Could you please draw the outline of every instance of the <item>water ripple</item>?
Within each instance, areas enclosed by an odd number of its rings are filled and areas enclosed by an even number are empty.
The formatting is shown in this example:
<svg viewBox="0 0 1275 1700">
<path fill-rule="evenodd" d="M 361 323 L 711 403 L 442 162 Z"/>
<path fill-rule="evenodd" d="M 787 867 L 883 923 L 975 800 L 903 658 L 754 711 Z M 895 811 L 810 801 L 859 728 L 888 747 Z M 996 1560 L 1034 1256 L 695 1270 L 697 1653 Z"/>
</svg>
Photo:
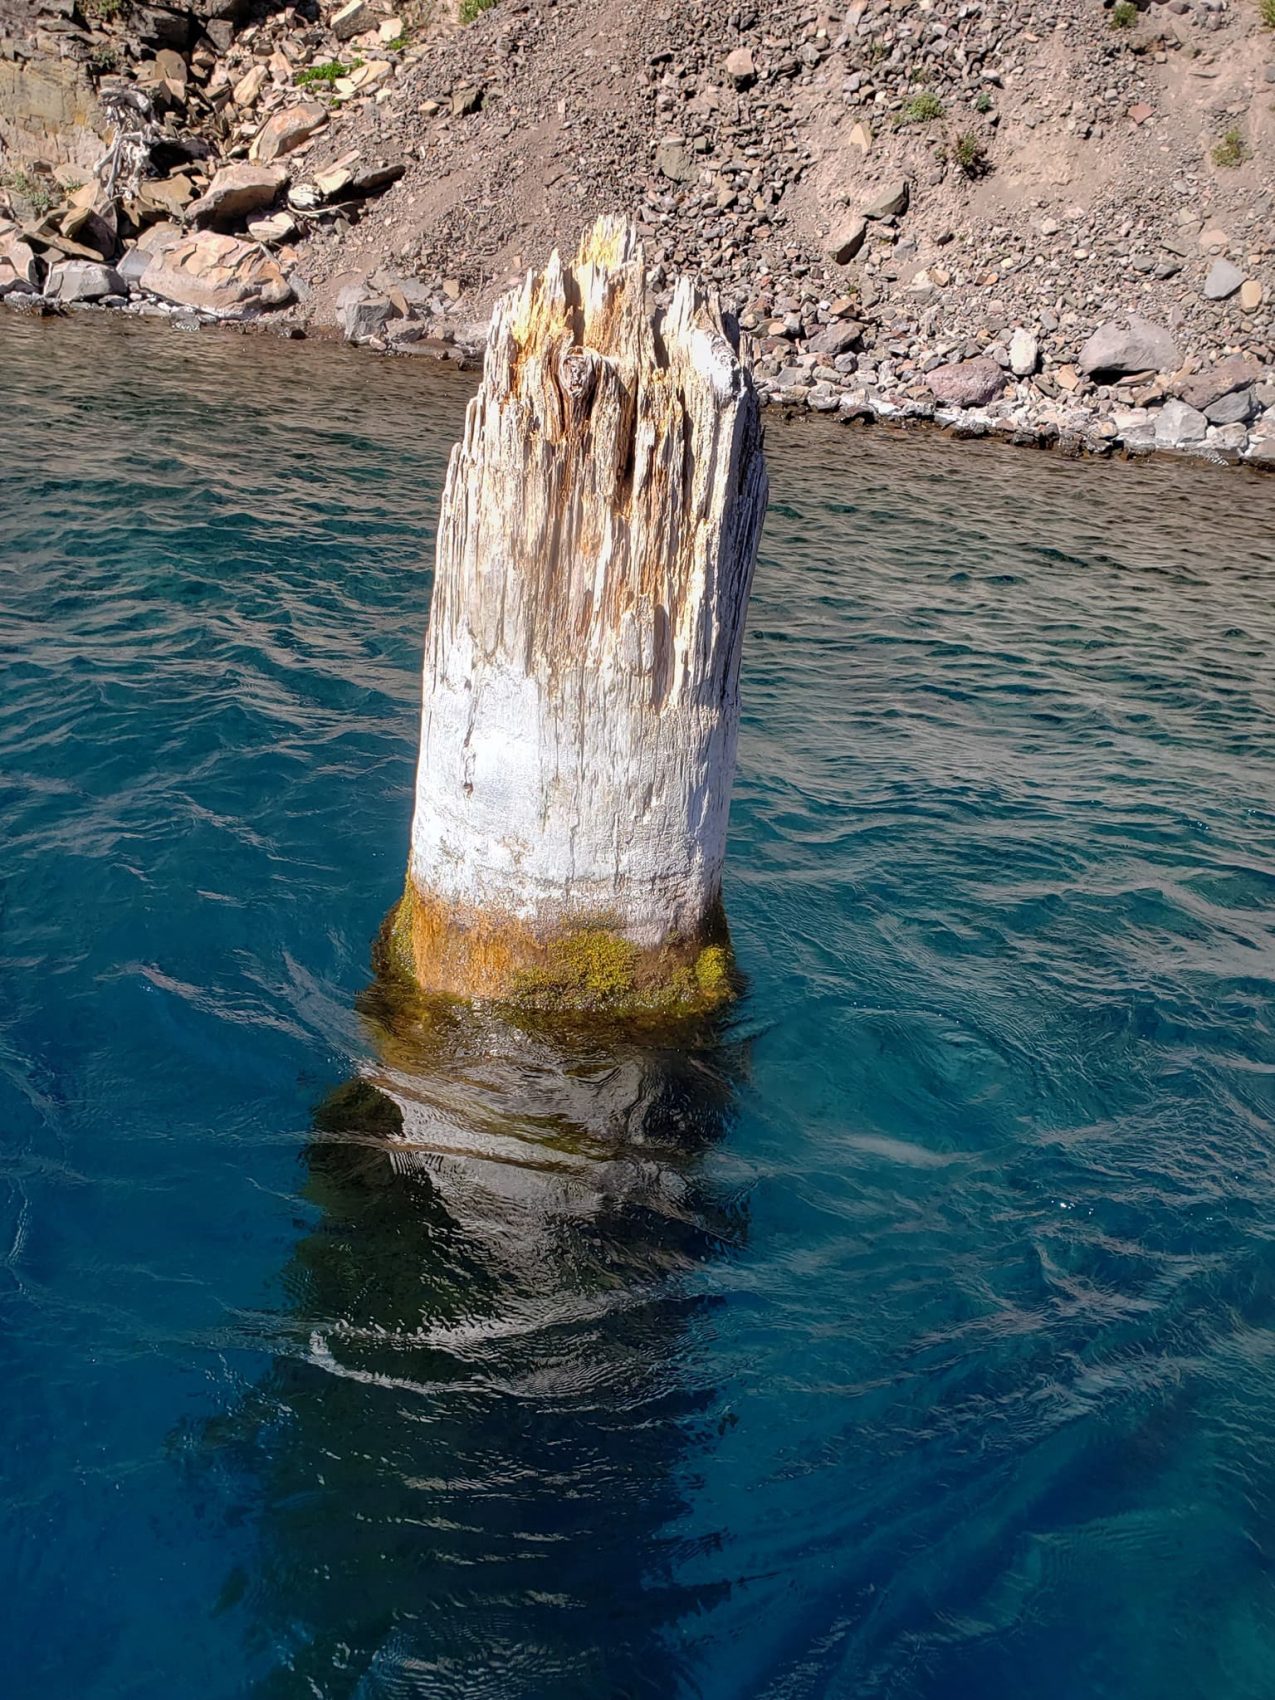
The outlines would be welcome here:
<svg viewBox="0 0 1275 1700">
<path fill-rule="evenodd" d="M 675 1049 L 458 1017 L 405 1035 L 368 991 L 368 946 L 403 877 L 433 511 L 466 390 L 412 363 L 156 333 L 152 326 L 0 323 L 0 394 L 23 425 L 23 452 L 0 467 L 0 1297 L 5 1388 L 0 1576 L 13 1611 L 5 1693 L 27 1697 L 452 1696 L 950 1700 L 1028 1692 L 1037 1700 L 1265 1700 L 1275 1680 L 1275 1217 L 1275 683 L 1270 484 L 1195 468 L 1087 466 L 979 445 L 772 423 L 773 503 L 750 626 L 727 902 L 749 992 L 724 1026 Z"/>
</svg>

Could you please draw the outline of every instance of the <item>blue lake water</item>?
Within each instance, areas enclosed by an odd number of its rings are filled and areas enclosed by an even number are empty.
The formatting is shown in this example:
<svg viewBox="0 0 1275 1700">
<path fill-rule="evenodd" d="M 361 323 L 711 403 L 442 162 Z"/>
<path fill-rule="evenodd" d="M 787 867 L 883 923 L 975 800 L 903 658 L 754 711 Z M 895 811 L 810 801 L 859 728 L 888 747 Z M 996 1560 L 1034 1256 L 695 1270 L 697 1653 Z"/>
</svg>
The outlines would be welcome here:
<svg viewBox="0 0 1275 1700">
<path fill-rule="evenodd" d="M 397 1042 L 368 995 L 370 946 L 405 868 L 434 510 L 466 387 L 423 366 L 135 327 L 0 321 L 0 1180 L 0 1615 L 6 1700 L 229 1700 L 231 1696 L 984 1700 L 1236 1700 L 1275 1688 L 1275 483 L 1192 468 L 1081 465 L 988 446 L 771 424 L 772 503 L 751 617 L 727 904 L 748 992 L 723 1023 L 679 1048 L 462 1021 L 418 1050 Z"/>
</svg>

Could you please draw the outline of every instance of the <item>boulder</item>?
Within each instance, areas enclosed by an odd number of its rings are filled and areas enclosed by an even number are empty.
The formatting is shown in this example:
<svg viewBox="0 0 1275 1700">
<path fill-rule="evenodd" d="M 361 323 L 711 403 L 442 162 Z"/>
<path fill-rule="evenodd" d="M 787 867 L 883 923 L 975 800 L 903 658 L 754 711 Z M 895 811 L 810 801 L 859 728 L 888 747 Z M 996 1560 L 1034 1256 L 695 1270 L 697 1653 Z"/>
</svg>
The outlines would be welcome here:
<svg viewBox="0 0 1275 1700">
<path fill-rule="evenodd" d="M 329 26 L 339 41 L 346 41 L 371 28 L 375 20 L 371 9 L 366 0 L 347 0 L 331 18 Z"/>
<path fill-rule="evenodd" d="M 251 145 L 250 158 L 266 165 L 303 145 L 328 123 L 328 114 L 325 108 L 317 103 L 301 103 L 286 108 L 275 114 L 264 124 Z"/>
<path fill-rule="evenodd" d="M 257 62 L 249 70 L 233 87 L 232 98 L 235 105 L 245 111 L 255 105 L 267 83 L 269 74 L 267 66 L 263 63 Z"/>
<path fill-rule="evenodd" d="M 138 191 L 135 208 L 135 219 L 138 224 L 180 218 L 194 197 L 193 185 L 188 177 L 181 173 L 175 173 L 166 178 L 143 181 Z"/>
<path fill-rule="evenodd" d="M 1039 358 L 1039 350 L 1037 338 L 1023 327 L 1016 327 L 1011 336 L 1008 349 L 1009 368 L 1018 377 L 1026 377 L 1032 375 L 1036 370 Z"/>
<path fill-rule="evenodd" d="M 107 265 L 72 259 L 62 261 L 51 267 L 45 290 L 45 295 L 67 304 L 98 301 L 107 296 L 127 294 L 127 287 L 117 270 Z"/>
<path fill-rule="evenodd" d="M 221 167 L 215 174 L 204 195 L 190 205 L 189 216 L 195 223 L 227 223 L 267 210 L 288 183 L 288 172 L 283 166 L 258 164 L 240 161 Z"/>
<path fill-rule="evenodd" d="M 1082 348 L 1078 361 L 1079 370 L 1086 375 L 1116 376 L 1143 371 L 1170 371 L 1179 365 L 1179 354 L 1171 332 L 1138 315 L 1129 314 L 1122 320 L 1109 321 L 1098 327 Z"/>
<path fill-rule="evenodd" d="M 680 140 L 666 140 L 657 147 L 654 164 L 656 172 L 670 181 L 680 183 L 692 183 L 698 180 L 699 168 Z"/>
<path fill-rule="evenodd" d="M 0 295 L 36 293 L 40 290 L 43 277 L 43 268 L 32 247 L 15 234 L 0 237 Z"/>
<path fill-rule="evenodd" d="M 938 402 L 960 407 L 985 406 L 999 394 L 1005 383 L 1005 374 L 997 362 L 988 356 L 977 356 L 971 359 L 939 366 L 926 374 L 926 382 Z"/>
<path fill-rule="evenodd" d="M 296 220 L 286 211 L 279 211 L 263 219 L 249 221 L 247 227 L 249 235 L 256 241 L 271 244 L 276 244 L 289 241 L 298 234 L 299 227 Z"/>
<path fill-rule="evenodd" d="M 1223 300 L 1228 298 L 1239 290 L 1245 281 L 1244 275 L 1234 263 L 1224 257 L 1220 256 L 1212 262 L 1203 286 L 1202 293 L 1207 300 Z"/>
<path fill-rule="evenodd" d="M 394 68 L 390 60 L 367 60 L 351 72 L 348 78 L 340 79 L 340 85 L 348 85 L 348 92 L 367 91 L 383 81 L 392 74 Z M 483 101 L 483 90 L 467 91 L 477 96 L 476 100 L 462 109 L 460 115 L 478 111 Z"/>
<path fill-rule="evenodd" d="M 292 289 L 278 264 L 254 244 L 208 230 L 194 235 L 154 245 L 140 287 L 170 302 L 223 316 L 237 316 L 286 304 L 292 297 Z"/>
<path fill-rule="evenodd" d="M 1186 377 L 1175 385 L 1175 394 L 1189 406 L 1206 412 L 1212 405 L 1231 393 L 1249 388 L 1261 379 L 1263 369 L 1258 361 L 1250 357 L 1234 356 Z"/>
<path fill-rule="evenodd" d="M 140 286 L 142 278 L 151 262 L 152 255 L 139 247 L 127 248 L 116 268 L 126 286 Z"/>
<path fill-rule="evenodd" d="M 1255 395 L 1251 388 L 1233 391 L 1215 401 L 1203 411 L 1210 424 L 1221 426 L 1245 424 L 1254 418 L 1259 410 Z"/>
<path fill-rule="evenodd" d="M 1206 440 L 1208 444 L 1226 453 L 1241 453 L 1247 445 L 1248 433 L 1246 426 L 1241 423 L 1233 423 L 1211 428 Z"/>
<path fill-rule="evenodd" d="M 1204 414 L 1175 398 L 1170 398 L 1155 415 L 1155 442 L 1157 447 L 1168 449 L 1178 448 L 1204 442 L 1209 424 Z"/>
<path fill-rule="evenodd" d="M 849 263 L 862 249 L 866 235 L 867 225 L 864 217 L 856 217 L 832 233 L 826 245 L 826 252 L 833 263 L 840 265 Z"/>
<path fill-rule="evenodd" d="M 811 336 L 807 345 L 809 351 L 827 358 L 834 358 L 852 351 L 860 344 L 863 332 L 863 325 L 857 321 L 848 319 L 823 327 Z"/>
<path fill-rule="evenodd" d="M 97 182 L 82 185 L 70 194 L 65 210 L 58 215 L 61 234 L 82 248 L 86 248 L 107 262 L 113 257 L 118 247 L 118 218 L 114 202 L 103 194 Z"/>
<path fill-rule="evenodd" d="M 888 180 L 880 186 L 876 194 L 861 209 L 864 219 L 877 220 L 902 215 L 908 207 L 910 196 L 910 186 L 907 179 L 901 176 Z"/>
<path fill-rule="evenodd" d="M 350 189 L 352 193 L 362 195 L 377 193 L 400 179 L 404 174 L 406 168 L 404 162 L 379 160 L 370 163 L 360 160 L 350 166 Z"/>
<path fill-rule="evenodd" d="M 746 47 L 740 47 L 733 50 L 725 59 L 725 70 L 735 87 L 742 90 L 751 87 L 756 80 L 756 71 L 751 51 Z"/>
<path fill-rule="evenodd" d="M 1244 275 L 1234 263 L 1219 255 L 1210 266 L 1202 291 L 1205 301 L 1224 301 L 1235 292 L 1244 281 Z"/>
<path fill-rule="evenodd" d="M 390 319 L 400 315 L 398 305 L 386 296 L 374 292 L 366 283 L 354 283 L 343 288 L 336 298 L 336 318 L 345 340 L 354 343 L 363 343 L 381 334 Z"/>
</svg>

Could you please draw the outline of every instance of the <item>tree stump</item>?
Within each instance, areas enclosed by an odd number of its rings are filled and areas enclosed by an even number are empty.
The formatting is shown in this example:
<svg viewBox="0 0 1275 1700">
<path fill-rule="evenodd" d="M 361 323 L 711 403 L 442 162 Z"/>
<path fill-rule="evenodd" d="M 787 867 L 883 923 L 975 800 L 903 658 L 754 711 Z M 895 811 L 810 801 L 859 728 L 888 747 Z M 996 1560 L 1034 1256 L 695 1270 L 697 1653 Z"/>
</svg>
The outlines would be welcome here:
<svg viewBox="0 0 1275 1700">
<path fill-rule="evenodd" d="M 682 278 L 666 311 L 649 309 L 644 255 L 632 226 L 610 217 L 597 222 L 569 266 L 557 254 L 495 308 L 480 389 L 468 405 L 463 440 L 453 449 L 443 494 L 425 662 L 420 758 L 407 888 L 388 930 L 393 957 L 425 991 L 526 1003 L 633 1009 L 707 1006 L 729 994 L 731 973 L 720 888 L 739 719 L 738 679 L 746 609 L 767 496 L 758 401 L 714 300 Z"/>
</svg>

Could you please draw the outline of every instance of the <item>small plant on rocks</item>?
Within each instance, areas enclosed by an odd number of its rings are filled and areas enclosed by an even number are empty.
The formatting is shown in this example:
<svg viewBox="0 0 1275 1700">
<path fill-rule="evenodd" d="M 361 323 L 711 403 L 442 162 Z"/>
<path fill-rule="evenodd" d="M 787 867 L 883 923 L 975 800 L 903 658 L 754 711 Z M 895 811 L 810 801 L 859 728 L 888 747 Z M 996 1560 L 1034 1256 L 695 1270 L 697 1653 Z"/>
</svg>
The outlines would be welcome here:
<svg viewBox="0 0 1275 1700">
<path fill-rule="evenodd" d="M 110 22 L 119 17 L 126 8 L 126 0 L 83 0 L 83 10 L 92 21 L 99 22 Z"/>
<path fill-rule="evenodd" d="M 60 203 L 61 197 L 55 186 L 50 180 L 18 168 L 1 181 L 15 195 L 29 206 L 35 219 L 42 218 Z"/>
<path fill-rule="evenodd" d="M 903 121 L 907 123 L 922 123 L 934 121 L 942 116 L 943 109 L 941 101 L 933 92 L 925 91 L 916 95 L 907 103 L 903 113 Z"/>
<path fill-rule="evenodd" d="M 459 19 L 462 25 L 467 25 L 475 21 L 477 17 L 495 4 L 497 0 L 460 0 L 459 11 Z"/>
<path fill-rule="evenodd" d="M 340 78 L 350 75 L 353 70 L 358 69 L 361 61 L 356 60 L 348 66 L 339 61 L 335 60 L 308 67 L 294 74 L 294 82 L 299 86 L 332 85 Z"/>
<path fill-rule="evenodd" d="M 980 137 L 971 132 L 962 132 L 956 136 L 952 146 L 952 159 L 964 176 L 974 180 L 985 175 L 991 170 L 991 163 L 985 146 Z"/>
<path fill-rule="evenodd" d="M 1238 167 L 1249 154 L 1241 132 L 1237 127 L 1230 127 L 1212 150 L 1212 159 L 1216 166 L 1230 168 Z"/>
<path fill-rule="evenodd" d="M 1116 29 L 1126 30 L 1132 28 L 1136 24 L 1138 17 L 1138 9 L 1132 0 L 1118 0 L 1111 13 L 1111 26 Z"/>
<path fill-rule="evenodd" d="M 1264 26 L 1269 29 L 1275 30 L 1275 0 L 1259 0 L 1259 15 Z"/>
<path fill-rule="evenodd" d="M 980 114 L 984 115 L 991 111 L 993 102 L 989 93 L 985 89 L 977 97 L 974 103 L 974 110 Z"/>
</svg>

